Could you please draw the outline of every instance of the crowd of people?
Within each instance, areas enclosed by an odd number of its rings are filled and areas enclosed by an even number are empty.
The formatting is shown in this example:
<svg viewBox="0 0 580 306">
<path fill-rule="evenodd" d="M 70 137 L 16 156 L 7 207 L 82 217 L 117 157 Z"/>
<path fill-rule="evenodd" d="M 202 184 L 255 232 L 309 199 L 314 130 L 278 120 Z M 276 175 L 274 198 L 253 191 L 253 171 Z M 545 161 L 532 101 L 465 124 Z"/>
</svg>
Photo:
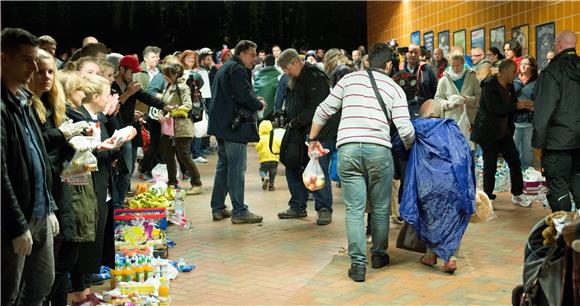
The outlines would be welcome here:
<svg viewBox="0 0 580 306">
<path fill-rule="evenodd" d="M 506 43 L 503 50 L 473 48 L 469 55 L 460 47 L 453 47 L 447 59 L 440 48 L 431 53 L 414 43 L 402 50 L 394 42 L 374 44 L 367 53 L 363 45 L 350 53 L 342 49 L 294 50 L 273 46 L 269 55 L 252 41 L 242 40 L 232 49 L 225 47 L 217 53 L 209 48 L 178 51 L 161 58 L 161 48 L 147 45 L 141 56 L 115 54 L 94 37 L 86 37 L 82 46 L 65 62 L 55 56 L 57 42 L 48 35 L 37 37 L 23 29 L 7 28 L 2 31 L 2 305 L 67 305 L 67 280 L 70 276 L 73 306 L 100 301 L 91 291 L 91 277 L 101 265 L 113 266 L 113 209 L 125 207 L 126 197 L 131 195 L 131 177 L 137 169 L 141 180 L 151 181 L 156 164 L 166 164 L 168 184 L 192 195 L 204 192 L 198 169 L 213 150 L 218 154 L 211 200 L 212 220 L 230 219 L 235 224 L 262 222 L 263 217 L 251 212 L 244 198 L 248 143 L 257 142 L 263 190 L 273 191 L 278 163 L 283 161 L 290 196 L 287 209 L 277 214 L 280 219 L 306 218 L 308 197 L 313 196 L 318 226 L 332 223 L 333 201 L 330 183 L 311 193 L 302 182 L 302 172 L 313 152 L 328 149 L 327 155 L 317 156 L 328 183 L 332 155 L 337 153 L 337 167 L 346 209 L 346 228 L 351 266 L 347 274 L 355 281 L 364 281 L 367 261 L 364 215 L 368 211 L 372 268 L 382 268 L 390 262 L 387 248 L 393 179 L 399 179 L 404 192 L 407 159 L 395 153 L 397 138 L 404 153 L 431 136 L 424 129 L 433 125 L 433 120 L 414 126 L 415 119 L 437 119 L 460 128 L 460 144 L 470 148 L 473 156 L 480 150 L 484 160 L 483 189 L 492 201 L 497 158 L 500 152 L 510 167 L 512 202 L 524 205 L 522 169 L 534 166 L 532 147 L 542 150 L 542 168 L 549 186 L 548 201 L 553 211 L 571 211 L 572 196 L 580 204 L 580 105 L 576 100 L 580 90 L 580 59 L 575 51 L 576 35 L 568 30 L 557 35 L 552 62 L 540 73 L 534 57 L 522 54 L 522 48 L 515 39 Z M 91 152 L 96 158 L 98 167 L 81 186 L 61 179 L 64 164 L 80 152 Z M 194 124 L 189 114 L 200 100 L 208 115 L 207 134 L 216 139 L 217 149 L 211 145 L 210 137 L 195 137 Z M 457 268 L 455 250 L 443 256 L 434 245 L 420 261 L 433 266 L 438 257 L 445 258 L 444 272 L 453 273 Z M 473 204 L 473 198 L 457 199 L 457 210 Z M 270 135 L 275 128 L 285 128 L 285 141 Z M 119 140 L 111 136 L 121 128 L 130 131 Z M 208 86 L 211 97 L 201 98 L 203 86 Z M 138 163 L 138 147 L 148 147 Z M 224 201 L 229 193 L 232 209 Z"/>
</svg>

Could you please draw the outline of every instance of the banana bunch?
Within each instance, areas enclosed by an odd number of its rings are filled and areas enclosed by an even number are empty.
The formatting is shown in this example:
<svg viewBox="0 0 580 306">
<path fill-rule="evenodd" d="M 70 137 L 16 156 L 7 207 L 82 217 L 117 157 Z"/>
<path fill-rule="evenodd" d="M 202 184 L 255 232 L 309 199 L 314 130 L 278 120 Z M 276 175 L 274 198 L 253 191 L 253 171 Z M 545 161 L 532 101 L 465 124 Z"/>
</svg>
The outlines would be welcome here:
<svg viewBox="0 0 580 306">
<path fill-rule="evenodd" d="M 180 108 L 174 109 L 176 110 L 171 111 L 171 117 L 176 118 L 186 118 L 189 116 L 189 112 L 187 110 Z"/>
<path fill-rule="evenodd" d="M 162 194 L 157 194 L 154 192 L 150 192 L 142 193 L 138 195 L 133 199 L 128 202 L 130 208 L 167 208 L 171 207 L 173 202 L 175 198 L 175 194 L 173 189 L 169 188 Z"/>
</svg>

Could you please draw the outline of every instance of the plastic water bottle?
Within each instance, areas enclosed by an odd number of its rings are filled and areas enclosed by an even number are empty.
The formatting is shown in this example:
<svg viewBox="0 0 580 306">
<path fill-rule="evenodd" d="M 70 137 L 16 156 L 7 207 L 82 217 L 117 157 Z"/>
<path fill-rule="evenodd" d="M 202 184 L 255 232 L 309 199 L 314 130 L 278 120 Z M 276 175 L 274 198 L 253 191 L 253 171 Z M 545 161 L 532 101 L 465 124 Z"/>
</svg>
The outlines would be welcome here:
<svg viewBox="0 0 580 306">
<path fill-rule="evenodd" d="M 178 197 L 175 198 L 174 205 L 175 214 L 174 219 L 176 224 L 178 224 L 181 230 L 189 229 L 191 226 L 191 222 L 188 221 L 185 217 L 185 211 L 183 205 L 183 201 Z"/>
<path fill-rule="evenodd" d="M 545 209 L 550 209 L 549 203 L 547 199 L 546 192 L 548 191 L 546 187 L 544 185 L 540 185 L 538 191 L 537 198 L 538 202 L 540 202 Z"/>
</svg>

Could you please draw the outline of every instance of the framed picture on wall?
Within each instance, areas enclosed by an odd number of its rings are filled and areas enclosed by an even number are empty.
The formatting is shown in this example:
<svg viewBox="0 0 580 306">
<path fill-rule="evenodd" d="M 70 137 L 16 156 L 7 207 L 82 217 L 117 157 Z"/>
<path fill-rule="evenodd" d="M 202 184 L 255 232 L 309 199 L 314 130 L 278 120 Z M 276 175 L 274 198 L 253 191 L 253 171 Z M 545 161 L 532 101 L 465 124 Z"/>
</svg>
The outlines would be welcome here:
<svg viewBox="0 0 580 306">
<path fill-rule="evenodd" d="M 526 23 L 526 25 L 517 26 L 512 28 L 512 39 L 517 39 L 517 40 L 520 44 L 522 47 L 522 56 L 526 55 L 528 54 L 529 46 L 529 27 Z"/>
<path fill-rule="evenodd" d="M 425 48 L 432 54 L 433 54 L 434 50 L 434 33 L 431 31 L 423 34 L 423 39 Z"/>
<path fill-rule="evenodd" d="M 420 31 L 416 31 L 412 33 L 411 34 L 411 43 L 412 43 L 419 46 L 421 45 L 420 42 Z"/>
<path fill-rule="evenodd" d="M 483 28 L 478 28 L 480 29 L 472 30 L 471 33 L 471 38 L 470 42 L 471 46 L 472 49 L 476 47 L 482 48 L 485 52 L 485 29 Z"/>
<path fill-rule="evenodd" d="M 465 52 L 466 46 L 466 33 L 465 29 L 461 29 L 463 30 L 455 31 L 453 34 L 453 46 L 461 46 Z"/>
<path fill-rule="evenodd" d="M 499 50 L 501 54 L 504 54 L 503 49 L 505 38 L 505 27 L 503 26 L 498 26 L 500 27 L 492 28 L 490 31 L 490 47 L 495 47 Z"/>
<path fill-rule="evenodd" d="M 548 51 L 552 50 L 555 37 L 555 22 L 551 22 L 536 26 L 536 57 L 539 71 L 543 69 L 548 65 L 546 54 L 547 55 Z"/>
<path fill-rule="evenodd" d="M 438 32 L 438 48 L 442 49 L 444 56 L 447 57 L 449 52 L 450 39 L 448 30 L 444 30 L 446 31 Z"/>
</svg>

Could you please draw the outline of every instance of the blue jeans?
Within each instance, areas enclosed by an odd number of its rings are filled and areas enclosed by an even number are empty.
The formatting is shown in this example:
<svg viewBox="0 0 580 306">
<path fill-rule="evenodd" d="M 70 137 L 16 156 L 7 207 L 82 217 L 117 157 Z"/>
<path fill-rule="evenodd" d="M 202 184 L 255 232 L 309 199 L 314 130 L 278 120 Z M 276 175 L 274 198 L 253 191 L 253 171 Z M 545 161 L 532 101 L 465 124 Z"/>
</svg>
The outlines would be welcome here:
<svg viewBox="0 0 580 306">
<path fill-rule="evenodd" d="M 191 144 L 191 148 L 192 158 L 195 159 L 202 156 L 202 148 L 201 150 L 202 143 L 202 139 L 200 138 L 194 137 L 192 142 Z"/>
<path fill-rule="evenodd" d="M 301 212 L 306 210 L 309 190 L 305 186 L 302 178 L 303 168 L 286 168 L 286 178 L 291 196 L 289 203 L 289 207 L 296 212 Z M 332 196 L 331 183 L 329 173 L 329 167 L 333 152 L 331 151 L 323 157 L 319 159 L 320 164 L 325 176 L 325 184 L 323 188 L 312 193 L 315 201 L 315 210 L 318 211 L 323 208 L 325 208 L 332 211 L 332 204 L 333 200 Z M 336 141 L 327 141 L 321 143 L 324 148 L 332 149 L 336 145 L 332 144 Z"/>
<path fill-rule="evenodd" d="M 248 211 L 248 207 L 244 203 L 245 173 L 247 165 L 247 144 L 227 141 L 228 140 L 218 139 L 218 160 L 216 166 L 216 171 L 211 200 L 212 213 L 218 213 L 226 209 L 225 200 L 227 194 L 229 193 L 233 208 L 233 216 L 239 216 L 243 215 Z"/>
<path fill-rule="evenodd" d="M 134 166 L 132 166 L 134 160 L 132 152 L 132 142 L 126 142 L 121 148 L 121 155 L 117 162 L 117 174 L 113 177 L 112 194 L 112 200 L 114 208 L 124 208 L 124 203 L 126 194 L 130 187 L 131 174 L 133 170 Z"/>
<path fill-rule="evenodd" d="M 530 126 L 520 127 L 516 126 L 514 136 L 514 141 L 518 152 L 522 170 L 527 170 L 529 166 L 533 166 L 534 157 L 531 145 L 532 136 L 533 132 L 533 128 L 530 123 Z"/>
<path fill-rule="evenodd" d="M 382 255 L 386 253 L 388 242 L 390 206 L 394 169 L 392 155 L 389 148 L 375 144 L 353 143 L 340 146 L 338 150 L 338 172 L 341 178 L 342 194 L 346 208 L 346 227 L 348 243 L 348 251 L 352 264 L 367 265 L 366 246 L 366 234 L 364 216 L 367 199 L 371 207 L 372 239 L 371 255 Z"/>
</svg>

